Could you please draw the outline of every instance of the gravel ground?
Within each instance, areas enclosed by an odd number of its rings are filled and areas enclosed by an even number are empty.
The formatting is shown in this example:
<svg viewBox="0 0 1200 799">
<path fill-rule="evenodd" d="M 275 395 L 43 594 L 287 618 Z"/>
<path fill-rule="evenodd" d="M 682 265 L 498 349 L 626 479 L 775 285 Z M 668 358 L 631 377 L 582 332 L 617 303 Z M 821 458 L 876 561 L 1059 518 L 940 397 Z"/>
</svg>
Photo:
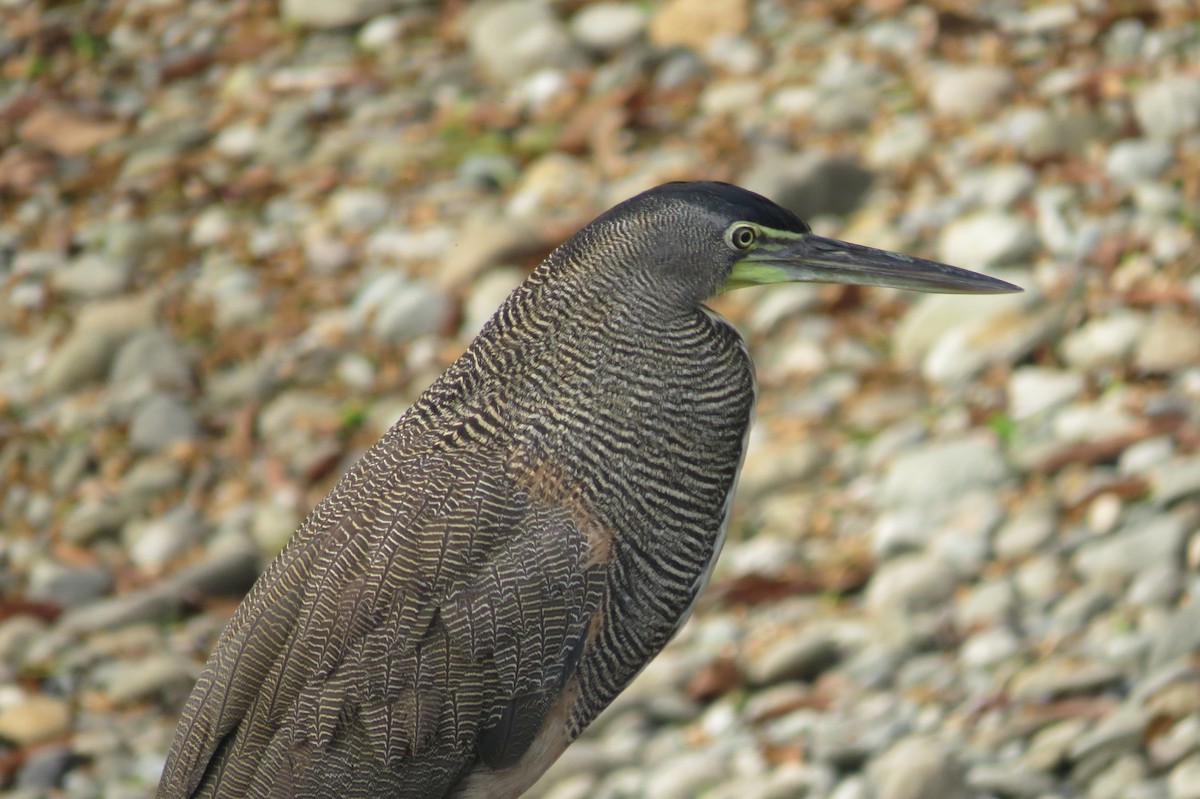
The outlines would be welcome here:
<svg viewBox="0 0 1200 799">
<path fill-rule="evenodd" d="M 541 798 L 1200 799 L 1200 348 L 1200 10 L 1189 0 L 1039 2 L 699 0 L 657 2 L 333 0 L 0 0 L 0 793 L 11 797 L 133 798 L 152 795 L 180 706 L 218 632 L 259 569 L 339 474 L 465 346 L 494 307 L 544 254 L 593 214 L 641 189 L 675 178 L 730 179 L 783 201 L 827 234 L 985 270 L 1027 287 L 1023 296 L 925 298 L 879 290 L 800 286 L 736 292 L 714 303 L 745 331 L 758 365 L 761 399 L 728 547 L 698 613 L 676 640 L 532 791 Z"/>
</svg>

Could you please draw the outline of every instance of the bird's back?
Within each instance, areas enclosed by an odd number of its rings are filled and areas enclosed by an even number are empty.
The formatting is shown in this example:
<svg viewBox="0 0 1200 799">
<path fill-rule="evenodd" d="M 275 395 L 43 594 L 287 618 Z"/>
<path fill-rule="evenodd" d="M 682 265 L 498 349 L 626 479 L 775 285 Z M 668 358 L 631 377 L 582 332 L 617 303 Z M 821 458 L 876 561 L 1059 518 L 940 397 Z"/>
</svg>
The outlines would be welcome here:
<svg viewBox="0 0 1200 799">
<path fill-rule="evenodd" d="M 753 402 L 752 373 L 741 340 L 731 328 L 701 311 L 653 325 L 593 302 L 589 320 L 565 306 L 560 317 L 535 280 L 512 296 L 478 340 L 324 499 L 262 576 L 227 627 L 185 707 L 160 788 L 159 797 L 370 797 L 513 796 L 523 790 L 666 643 L 685 615 L 716 556 Z"/>
</svg>

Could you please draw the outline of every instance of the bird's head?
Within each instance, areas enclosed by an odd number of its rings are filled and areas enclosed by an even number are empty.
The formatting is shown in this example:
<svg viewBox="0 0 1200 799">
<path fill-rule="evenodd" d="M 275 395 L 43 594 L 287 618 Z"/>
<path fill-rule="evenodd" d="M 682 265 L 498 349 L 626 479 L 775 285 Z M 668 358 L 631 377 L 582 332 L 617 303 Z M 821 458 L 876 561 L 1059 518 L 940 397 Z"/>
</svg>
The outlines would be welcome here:
<svg viewBox="0 0 1200 799">
<path fill-rule="evenodd" d="M 1019 287 L 1000 280 L 944 264 L 822 237 L 794 214 L 762 196 L 729 184 L 713 182 L 680 182 L 661 185 L 617 205 L 592 223 L 623 253 L 617 260 L 631 272 L 623 276 L 640 293 L 692 307 L 721 292 L 746 286 L 793 282 L 813 282 L 870 285 L 939 293 L 989 294 L 1021 291 Z"/>
</svg>

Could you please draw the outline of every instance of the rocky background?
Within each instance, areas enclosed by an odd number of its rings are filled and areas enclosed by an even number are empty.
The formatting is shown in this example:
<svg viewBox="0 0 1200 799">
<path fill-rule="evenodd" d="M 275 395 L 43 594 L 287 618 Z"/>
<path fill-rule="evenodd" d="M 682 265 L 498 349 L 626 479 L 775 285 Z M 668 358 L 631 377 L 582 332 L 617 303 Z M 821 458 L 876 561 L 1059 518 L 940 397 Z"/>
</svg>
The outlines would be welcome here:
<svg viewBox="0 0 1200 799">
<path fill-rule="evenodd" d="M 742 328 L 757 359 L 762 398 L 728 547 L 695 619 L 533 791 L 546 798 L 1198 799 L 1200 788 L 1200 344 L 1200 11 L 1192 0 L 1038 2 L 946 0 L 670 0 L 666 2 L 329 0 L 0 0 L 0 793 L 6 796 L 132 799 L 152 795 L 182 700 L 237 599 L 339 474 L 468 343 L 495 306 L 552 247 L 609 204 L 667 179 L 731 179 L 787 203 L 823 233 L 984 270 L 1026 286 L 1025 294 L 974 299 L 812 285 L 736 292 L 714 303 Z"/>
</svg>

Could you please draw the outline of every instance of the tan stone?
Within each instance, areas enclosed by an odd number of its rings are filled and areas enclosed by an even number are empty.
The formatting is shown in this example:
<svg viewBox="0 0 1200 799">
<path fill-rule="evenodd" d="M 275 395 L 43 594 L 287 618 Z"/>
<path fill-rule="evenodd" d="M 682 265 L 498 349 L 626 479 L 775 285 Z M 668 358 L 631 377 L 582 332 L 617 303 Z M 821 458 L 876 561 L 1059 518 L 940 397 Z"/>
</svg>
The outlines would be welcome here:
<svg viewBox="0 0 1200 799">
<path fill-rule="evenodd" d="M 651 21 L 649 31 L 649 37 L 652 43 L 664 47 L 683 46 L 702 51 L 712 38 L 719 35 L 736 35 L 745 31 L 749 23 L 749 10 L 747 0 L 671 0 L 660 8 Z"/>
<path fill-rule="evenodd" d="M 21 746 L 49 740 L 65 734 L 69 730 L 70 718 L 70 711 L 66 702 L 55 697 L 36 695 L 27 698 L 19 703 L 0 710 L 0 739 L 4 739 Z"/>
</svg>

